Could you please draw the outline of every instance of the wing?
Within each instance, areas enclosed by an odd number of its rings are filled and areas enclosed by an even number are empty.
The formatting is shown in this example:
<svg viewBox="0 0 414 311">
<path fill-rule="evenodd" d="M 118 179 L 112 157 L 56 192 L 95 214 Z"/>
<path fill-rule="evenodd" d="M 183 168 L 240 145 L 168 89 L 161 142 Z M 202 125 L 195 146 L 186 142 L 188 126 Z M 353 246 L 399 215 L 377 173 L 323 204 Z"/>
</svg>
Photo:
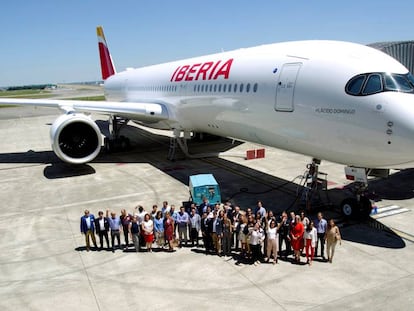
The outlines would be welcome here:
<svg viewBox="0 0 414 311">
<path fill-rule="evenodd" d="M 165 105 L 157 103 L 133 102 L 122 102 L 100 101 L 69 100 L 51 99 L 24 99 L 0 98 L 0 105 L 11 105 L 34 106 L 57 108 L 67 113 L 75 112 L 92 113 L 99 113 L 107 115 L 116 115 L 127 119 L 145 122 L 156 122 L 169 119 L 168 111 Z"/>
</svg>

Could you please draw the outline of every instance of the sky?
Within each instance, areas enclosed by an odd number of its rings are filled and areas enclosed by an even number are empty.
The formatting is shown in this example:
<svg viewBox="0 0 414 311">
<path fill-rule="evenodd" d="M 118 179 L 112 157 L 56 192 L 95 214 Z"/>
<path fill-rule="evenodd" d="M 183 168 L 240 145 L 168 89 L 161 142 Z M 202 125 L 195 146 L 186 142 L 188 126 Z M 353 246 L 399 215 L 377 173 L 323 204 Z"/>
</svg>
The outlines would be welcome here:
<svg viewBox="0 0 414 311">
<path fill-rule="evenodd" d="M 121 71 L 128 67 L 138 67 L 263 44 L 297 40 L 322 39 L 350 41 L 365 44 L 385 41 L 414 40 L 413 20 L 414 0 L 341 1 L 323 0 L 318 1 L 302 0 L 291 1 L 271 0 L 210 0 L 206 1 L 188 0 L 163 1 L 159 0 L 144 1 L 140 0 L 14 0 L 3 2 L 0 7 L 0 86 L 52 83 L 64 83 L 101 80 L 96 34 L 96 25 L 102 25 L 117 70 Z"/>
</svg>

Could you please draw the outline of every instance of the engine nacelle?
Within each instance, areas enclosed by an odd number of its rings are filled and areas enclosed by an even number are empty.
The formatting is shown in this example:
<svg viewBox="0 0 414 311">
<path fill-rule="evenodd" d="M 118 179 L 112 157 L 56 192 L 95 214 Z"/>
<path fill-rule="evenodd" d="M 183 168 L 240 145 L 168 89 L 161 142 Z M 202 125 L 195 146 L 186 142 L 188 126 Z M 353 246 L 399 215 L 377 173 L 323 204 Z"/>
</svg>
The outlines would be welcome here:
<svg viewBox="0 0 414 311">
<path fill-rule="evenodd" d="M 89 117 L 83 114 L 72 113 L 63 115 L 56 119 L 52 125 L 50 132 L 52 143 L 52 148 L 55 154 L 64 162 L 75 164 L 82 164 L 92 161 L 100 152 L 102 144 L 102 136 L 99 128 L 95 122 Z"/>
</svg>

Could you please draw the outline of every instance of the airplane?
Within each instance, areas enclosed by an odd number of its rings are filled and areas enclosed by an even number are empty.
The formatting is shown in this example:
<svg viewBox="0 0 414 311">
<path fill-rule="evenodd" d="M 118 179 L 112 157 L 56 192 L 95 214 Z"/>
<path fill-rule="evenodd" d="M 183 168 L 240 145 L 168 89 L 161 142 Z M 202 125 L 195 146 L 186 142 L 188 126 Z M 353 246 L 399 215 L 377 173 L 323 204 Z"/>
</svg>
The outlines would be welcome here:
<svg viewBox="0 0 414 311">
<path fill-rule="evenodd" d="M 318 40 L 283 42 L 241 49 L 117 72 L 114 65 L 102 27 L 98 25 L 97 32 L 101 68 L 106 100 L 102 102 L 93 102 L 77 100 L 39 99 L 0 99 L 0 104 L 30 105 L 60 108 L 64 113 L 53 122 L 50 130 L 53 151 L 64 163 L 81 164 L 93 161 L 99 154 L 103 145 L 102 133 L 89 114 L 94 113 L 109 115 L 111 140 L 119 138 L 118 118 L 133 121 L 151 128 L 173 130 L 175 138 L 189 139 L 193 133 L 206 133 L 274 147 L 310 156 L 317 165 L 321 159 L 347 165 L 352 179 L 362 172 L 365 176 L 368 169 L 414 168 L 414 78 L 405 67 L 393 58 L 373 48 L 349 42 Z M 344 213 L 353 213 L 356 206 L 342 206 Z"/>
</svg>

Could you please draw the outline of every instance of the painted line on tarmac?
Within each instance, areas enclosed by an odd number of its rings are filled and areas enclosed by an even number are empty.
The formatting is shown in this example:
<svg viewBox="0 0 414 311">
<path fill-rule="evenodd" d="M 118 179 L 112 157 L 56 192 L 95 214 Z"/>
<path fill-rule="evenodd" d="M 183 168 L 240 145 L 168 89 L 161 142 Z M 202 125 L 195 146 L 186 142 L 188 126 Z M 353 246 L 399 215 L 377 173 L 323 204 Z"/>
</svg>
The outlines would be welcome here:
<svg viewBox="0 0 414 311">
<path fill-rule="evenodd" d="M 400 237 L 412 243 L 414 243 L 414 235 L 410 234 L 394 228 L 393 227 L 389 227 L 392 231 Z"/>
<path fill-rule="evenodd" d="M 132 197 L 136 196 L 140 196 L 143 194 L 141 193 L 136 192 L 136 193 L 127 194 L 110 197 L 98 199 L 89 200 L 80 202 L 68 203 L 60 205 L 58 205 L 59 208 L 63 208 L 75 206 L 80 205 L 90 204 L 102 202 L 106 201 L 110 201 L 120 199 Z M 55 206 L 51 206 L 43 208 L 37 210 L 41 211 L 45 209 L 47 210 L 52 209 L 57 207 Z"/>
<path fill-rule="evenodd" d="M 411 210 L 410 209 L 396 205 L 392 205 L 383 207 L 377 209 L 377 213 L 370 216 L 373 217 L 371 218 L 378 219 L 394 215 L 402 213 L 408 212 Z"/>
<path fill-rule="evenodd" d="M 131 193 L 133 194 L 128 194 L 110 197 L 98 199 L 84 201 L 69 203 L 58 205 L 54 205 L 41 208 L 31 209 L 32 210 L 25 209 L 24 213 L 35 213 L 49 210 L 62 209 L 69 207 L 86 205 L 108 201 L 110 201 L 127 198 L 134 197 L 134 196 L 138 197 L 142 195 L 142 193 Z M 7 217 L 22 213 L 21 212 L 21 210 L 16 210 L 14 213 L 2 214 L 2 217 Z"/>
<path fill-rule="evenodd" d="M 386 206 L 377 208 L 379 214 L 383 212 L 387 212 L 388 211 L 397 209 L 401 208 L 400 206 L 396 205 L 388 205 L 390 206 Z"/>
</svg>

